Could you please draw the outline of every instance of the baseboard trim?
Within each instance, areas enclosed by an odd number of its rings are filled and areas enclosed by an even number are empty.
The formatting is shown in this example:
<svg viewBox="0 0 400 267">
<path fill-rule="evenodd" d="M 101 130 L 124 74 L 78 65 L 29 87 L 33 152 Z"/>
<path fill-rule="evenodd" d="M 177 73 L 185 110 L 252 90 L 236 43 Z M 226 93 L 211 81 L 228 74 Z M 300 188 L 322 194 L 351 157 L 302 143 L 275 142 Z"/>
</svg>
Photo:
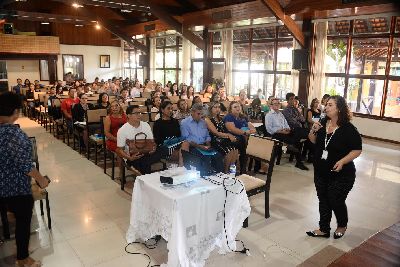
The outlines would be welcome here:
<svg viewBox="0 0 400 267">
<path fill-rule="evenodd" d="M 386 139 L 375 137 L 370 136 L 361 134 L 362 137 L 375 140 L 380 141 L 386 142 L 394 144 L 400 145 L 400 142 L 398 141 Z"/>
</svg>

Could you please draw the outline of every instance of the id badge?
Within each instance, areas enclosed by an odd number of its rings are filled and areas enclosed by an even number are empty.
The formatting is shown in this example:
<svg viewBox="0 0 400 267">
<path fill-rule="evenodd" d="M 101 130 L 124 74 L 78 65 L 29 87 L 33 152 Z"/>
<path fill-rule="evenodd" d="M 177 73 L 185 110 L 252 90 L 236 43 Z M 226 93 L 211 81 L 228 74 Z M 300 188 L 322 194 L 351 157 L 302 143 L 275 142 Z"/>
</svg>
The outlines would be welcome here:
<svg viewBox="0 0 400 267">
<path fill-rule="evenodd" d="M 323 150 L 322 154 L 321 159 L 327 160 L 328 156 L 328 151 L 327 150 Z"/>
</svg>

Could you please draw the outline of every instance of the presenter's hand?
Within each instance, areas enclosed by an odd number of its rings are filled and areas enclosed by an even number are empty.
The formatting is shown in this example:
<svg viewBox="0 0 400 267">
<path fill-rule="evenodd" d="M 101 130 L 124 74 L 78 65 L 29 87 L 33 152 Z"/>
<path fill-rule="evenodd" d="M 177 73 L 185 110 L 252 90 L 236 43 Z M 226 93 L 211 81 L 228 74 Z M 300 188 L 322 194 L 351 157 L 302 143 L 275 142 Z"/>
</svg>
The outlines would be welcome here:
<svg viewBox="0 0 400 267">
<path fill-rule="evenodd" d="M 315 122 L 312 127 L 311 130 L 315 132 L 319 131 L 322 127 L 321 123 L 319 122 Z"/>
<path fill-rule="evenodd" d="M 336 163 L 333 168 L 332 171 L 338 172 L 342 170 L 344 163 L 340 160 L 337 162 Z"/>
</svg>

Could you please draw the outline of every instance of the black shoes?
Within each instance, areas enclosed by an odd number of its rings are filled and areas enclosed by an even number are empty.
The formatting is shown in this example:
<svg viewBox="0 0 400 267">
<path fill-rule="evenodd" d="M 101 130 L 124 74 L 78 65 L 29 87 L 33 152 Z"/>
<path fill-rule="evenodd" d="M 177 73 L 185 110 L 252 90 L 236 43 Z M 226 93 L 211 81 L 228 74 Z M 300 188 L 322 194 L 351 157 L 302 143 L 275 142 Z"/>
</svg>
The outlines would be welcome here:
<svg viewBox="0 0 400 267">
<path fill-rule="evenodd" d="M 317 234 L 313 231 L 309 231 L 305 233 L 307 234 L 307 235 L 311 237 L 315 237 L 328 238 L 330 237 L 330 233 L 318 234 Z"/>
<path fill-rule="evenodd" d="M 297 162 L 295 166 L 295 167 L 300 169 L 303 170 L 309 170 L 309 168 L 305 166 L 302 162 Z"/>
<path fill-rule="evenodd" d="M 338 239 L 344 236 L 345 232 L 347 229 L 347 227 L 345 227 L 343 232 L 339 232 L 337 229 L 334 233 L 334 239 Z"/>
</svg>

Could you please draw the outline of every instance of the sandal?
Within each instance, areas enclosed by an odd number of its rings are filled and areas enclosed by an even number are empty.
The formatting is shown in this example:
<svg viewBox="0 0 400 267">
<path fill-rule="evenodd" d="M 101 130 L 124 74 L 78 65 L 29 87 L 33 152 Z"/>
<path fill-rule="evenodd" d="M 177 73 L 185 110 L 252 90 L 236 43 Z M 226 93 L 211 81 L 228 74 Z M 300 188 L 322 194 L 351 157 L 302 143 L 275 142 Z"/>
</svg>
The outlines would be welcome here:
<svg viewBox="0 0 400 267">
<path fill-rule="evenodd" d="M 347 227 L 338 227 L 338 228 L 334 233 L 334 239 L 338 239 L 344 236 L 345 233 L 347 229 Z M 345 230 L 343 231 L 338 231 L 339 228 L 343 228 Z"/>
<path fill-rule="evenodd" d="M 316 230 L 312 231 L 310 231 L 306 232 L 307 235 L 313 237 L 317 237 L 328 238 L 330 237 L 330 233 L 325 233 L 321 231 L 319 231 L 323 234 L 318 234 L 315 232 Z"/>
<path fill-rule="evenodd" d="M 18 267 L 38 267 L 42 266 L 42 263 L 39 261 L 37 261 L 30 257 L 27 258 L 23 260 L 17 260 L 15 266 Z"/>
</svg>

